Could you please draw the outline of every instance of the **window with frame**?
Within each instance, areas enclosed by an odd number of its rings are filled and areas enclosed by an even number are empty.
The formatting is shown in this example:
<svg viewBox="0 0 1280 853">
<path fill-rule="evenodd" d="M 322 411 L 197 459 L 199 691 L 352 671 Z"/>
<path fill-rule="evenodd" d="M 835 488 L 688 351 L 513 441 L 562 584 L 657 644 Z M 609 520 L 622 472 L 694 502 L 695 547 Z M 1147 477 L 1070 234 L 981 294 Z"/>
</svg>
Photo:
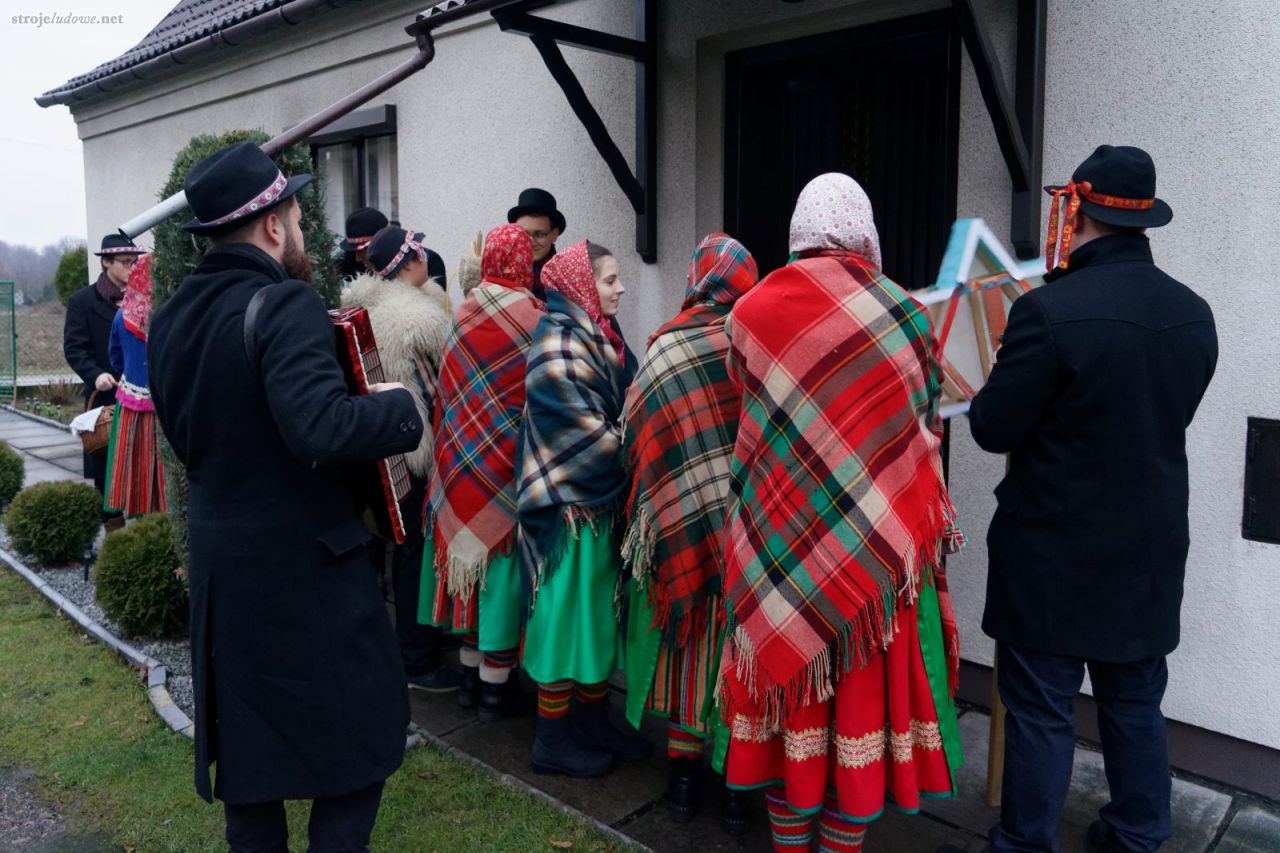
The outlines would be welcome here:
<svg viewBox="0 0 1280 853">
<path fill-rule="evenodd" d="M 313 162 L 322 180 L 326 218 L 331 230 L 340 234 L 347 216 L 357 208 L 368 206 L 376 208 L 393 221 L 399 221 L 398 186 L 398 160 L 395 109 L 394 105 L 384 105 L 355 111 L 333 123 L 309 140 Z"/>
</svg>

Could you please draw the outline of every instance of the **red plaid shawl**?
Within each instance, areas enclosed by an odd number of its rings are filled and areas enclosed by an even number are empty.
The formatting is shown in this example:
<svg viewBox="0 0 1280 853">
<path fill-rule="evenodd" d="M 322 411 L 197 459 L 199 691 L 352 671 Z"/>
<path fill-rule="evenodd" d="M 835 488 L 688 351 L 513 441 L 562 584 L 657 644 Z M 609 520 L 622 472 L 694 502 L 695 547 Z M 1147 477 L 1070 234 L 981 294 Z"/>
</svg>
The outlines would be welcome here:
<svg viewBox="0 0 1280 853">
<path fill-rule="evenodd" d="M 730 345 L 723 326 L 733 304 L 758 282 L 755 260 L 739 242 L 718 232 L 704 239 L 693 255 L 682 312 L 652 335 L 648 351 L 628 395 L 623 437 L 633 478 L 627 505 L 628 526 L 622 557 L 636 579 L 647 588 L 655 609 L 654 623 L 677 645 L 685 645 L 691 633 L 703 631 L 707 598 L 721 591 L 724 508 L 728 496 L 729 470 L 741 401 L 738 391 L 729 380 L 725 360 Z"/>
<path fill-rule="evenodd" d="M 834 661 L 847 669 L 863 658 L 873 643 L 882 648 L 893 640 L 897 607 L 913 601 L 925 567 L 940 568 L 942 555 L 961 542 L 942 477 L 931 330 L 926 313 L 900 288 L 852 252 L 826 252 L 777 270 L 734 306 L 729 322 L 729 374 L 743 393 L 743 408 L 732 468 L 732 493 L 726 521 L 726 600 L 732 632 L 724 658 L 723 697 L 728 714 L 760 707 L 771 724 L 806 703 L 831 697 Z"/>
<path fill-rule="evenodd" d="M 431 487 L 431 514 L 434 527 L 437 568 L 446 573 L 449 593 L 468 598 L 495 551 L 510 549 L 516 531 L 516 465 L 517 443 L 525 400 L 526 352 L 544 309 L 528 290 L 532 280 L 532 242 L 526 233 L 515 224 L 494 229 L 486 239 L 482 266 L 485 280 L 470 292 L 458 310 L 443 357 L 439 383 L 441 403 L 436 430 L 435 467 Z"/>
</svg>

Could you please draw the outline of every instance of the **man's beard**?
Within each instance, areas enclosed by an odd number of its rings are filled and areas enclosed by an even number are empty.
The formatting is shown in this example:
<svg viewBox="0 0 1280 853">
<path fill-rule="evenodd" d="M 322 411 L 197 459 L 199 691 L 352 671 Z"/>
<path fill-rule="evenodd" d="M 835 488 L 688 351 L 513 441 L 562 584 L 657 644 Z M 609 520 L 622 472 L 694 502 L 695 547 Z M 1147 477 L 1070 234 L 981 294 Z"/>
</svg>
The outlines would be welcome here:
<svg viewBox="0 0 1280 853">
<path fill-rule="evenodd" d="M 299 243 L 289 234 L 286 239 L 282 264 L 286 273 L 291 279 L 300 280 L 312 284 L 314 270 L 312 262 Z"/>
</svg>

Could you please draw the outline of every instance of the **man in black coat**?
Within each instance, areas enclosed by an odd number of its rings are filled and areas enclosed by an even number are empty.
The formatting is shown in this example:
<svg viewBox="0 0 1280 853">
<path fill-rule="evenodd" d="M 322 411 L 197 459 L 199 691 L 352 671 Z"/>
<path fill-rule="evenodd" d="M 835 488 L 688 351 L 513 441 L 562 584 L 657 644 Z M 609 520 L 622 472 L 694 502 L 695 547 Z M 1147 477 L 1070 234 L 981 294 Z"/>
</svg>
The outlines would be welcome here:
<svg viewBox="0 0 1280 853">
<path fill-rule="evenodd" d="M 1155 194 L 1155 167 L 1146 151 L 1103 145 L 1076 170 L 1070 185 L 1046 188 L 1067 206 L 1058 263 L 1043 286 L 1015 300 L 995 367 L 969 412 L 973 438 L 986 451 L 1010 454 L 1008 474 L 995 490 L 999 505 L 988 534 L 989 574 L 983 630 L 998 641 L 998 685 L 1007 713 L 1001 823 L 990 832 L 992 851 L 1056 851 L 1055 833 L 1067 792 L 1074 750 L 1074 703 L 1087 665 L 1099 710 L 1099 728 L 1112 799 L 1088 833 L 1094 850 L 1153 851 L 1171 834 L 1169 763 L 1161 702 L 1167 680 L 1165 657 L 1178 644 L 1180 607 L 1188 545 L 1188 472 L 1184 437 L 1216 367 L 1217 343 L 1213 315 L 1205 300 L 1154 266 L 1145 228 L 1167 224 L 1173 213 Z M 1051 216 L 1050 247 L 1058 238 Z"/>
<path fill-rule="evenodd" d="M 110 364 L 108 353 L 111 325 L 123 296 L 129 276 L 138 258 L 145 250 L 121 235 L 114 234 L 103 237 L 98 255 L 102 269 L 97 280 L 73 293 L 68 301 L 64 324 L 64 356 L 68 364 L 84 382 L 83 395 L 87 404 L 92 396 L 94 406 L 114 406 L 118 377 Z M 83 467 L 84 476 L 93 480 L 96 489 L 101 493 L 105 492 L 106 449 L 98 453 L 84 454 Z"/>
<path fill-rule="evenodd" d="M 314 799 L 309 830 L 312 850 L 364 850 L 372 830 L 384 781 L 402 762 L 409 714 L 404 674 L 378 582 L 362 550 L 369 536 L 348 487 L 345 468 L 416 448 L 423 428 L 411 396 L 401 385 L 375 386 L 373 395 L 352 397 L 335 354 L 334 328 L 308 277 L 295 194 L 311 176 L 284 177 L 272 161 L 251 143 L 239 143 L 210 156 L 193 167 L 184 187 L 196 219 L 183 227 L 212 237 L 215 245 L 152 320 L 148 345 L 152 392 L 160 424 L 188 473 L 191 633 L 195 703 L 196 787 L 203 798 L 223 800 L 231 850 L 287 850 L 284 799 Z M 216 786 L 209 786 L 209 764 L 217 761 Z"/>
</svg>

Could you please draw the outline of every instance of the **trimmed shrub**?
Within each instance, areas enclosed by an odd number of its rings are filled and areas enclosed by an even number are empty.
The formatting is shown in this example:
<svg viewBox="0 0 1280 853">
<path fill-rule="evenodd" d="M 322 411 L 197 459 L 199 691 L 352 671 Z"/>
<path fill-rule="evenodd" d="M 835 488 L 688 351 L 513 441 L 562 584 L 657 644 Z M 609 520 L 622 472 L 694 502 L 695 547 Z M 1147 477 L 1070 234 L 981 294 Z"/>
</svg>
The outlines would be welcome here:
<svg viewBox="0 0 1280 853">
<path fill-rule="evenodd" d="M 163 221 L 152 230 L 154 248 L 151 263 L 154 308 L 159 308 L 173 293 L 186 275 L 190 273 L 210 246 L 207 238 L 191 235 L 180 227 L 191 215 L 186 210 Z M 301 228 L 306 248 L 314 269 L 313 285 L 328 309 L 339 308 L 341 280 L 331 258 L 337 237 L 326 226 L 322 180 L 318 179 L 297 194 L 301 212 Z M 229 145 L 246 140 L 261 144 L 270 138 L 262 131 L 237 130 L 217 135 L 208 134 L 196 136 L 175 156 L 169 179 L 157 196 L 162 199 L 182 190 L 188 171 L 203 158 Z M 165 471 L 167 501 L 178 559 L 184 566 L 187 560 L 186 526 L 187 494 L 186 472 L 166 441 L 160 441 L 160 451 Z M 272 158 L 286 176 L 319 171 L 313 165 L 308 146 L 298 143 Z"/>
<path fill-rule="evenodd" d="M 4 516 L 4 524 L 15 548 L 21 553 L 33 556 L 45 565 L 59 565 L 81 559 L 100 527 L 103 499 L 93 487 L 83 484 L 64 481 L 37 483 L 17 493 Z"/>
<path fill-rule="evenodd" d="M 77 290 L 86 286 L 89 282 L 88 276 L 87 246 L 80 246 L 64 254 L 60 260 L 56 271 L 53 286 L 58 298 L 64 306 L 68 303 L 69 297 Z"/>
<path fill-rule="evenodd" d="M 9 446 L 6 442 L 0 441 L 0 505 L 9 504 L 23 486 L 25 475 L 24 463 L 20 455 Z"/>
<path fill-rule="evenodd" d="M 188 601 L 186 587 L 175 574 L 180 564 L 174 550 L 171 526 L 167 515 L 158 513 L 145 516 L 107 535 L 94 568 L 95 598 L 108 618 L 131 637 L 167 637 L 185 631 L 188 621 Z"/>
</svg>

